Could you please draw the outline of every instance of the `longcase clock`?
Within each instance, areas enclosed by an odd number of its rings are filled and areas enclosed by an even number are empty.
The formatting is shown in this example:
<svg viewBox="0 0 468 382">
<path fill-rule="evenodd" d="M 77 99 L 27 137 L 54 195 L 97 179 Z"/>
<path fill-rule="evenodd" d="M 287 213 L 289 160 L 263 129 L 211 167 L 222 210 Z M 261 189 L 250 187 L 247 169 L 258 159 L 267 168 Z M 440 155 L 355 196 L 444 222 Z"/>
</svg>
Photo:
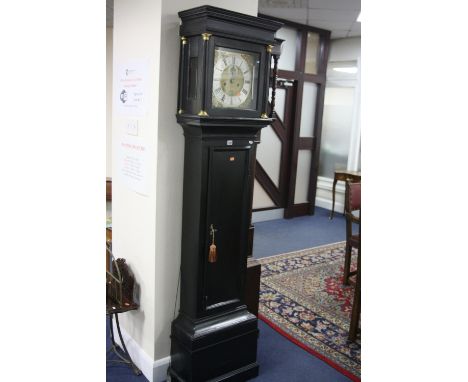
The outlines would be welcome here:
<svg viewBox="0 0 468 382">
<path fill-rule="evenodd" d="M 248 312 L 244 301 L 248 247 L 249 211 L 251 204 L 256 138 L 261 129 L 271 123 L 267 109 L 271 53 L 275 43 L 274 33 L 280 28 L 281 23 L 208 6 L 203 6 L 181 12 L 179 85 L 177 120 L 184 130 L 185 142 L 180 311 L 171 328 L 171 364 L 168 373 L 172 381 L 244 381 L 258 375 L 259 366 L 256 360 L 258 331 L 257 318 Z"/>
</svg>

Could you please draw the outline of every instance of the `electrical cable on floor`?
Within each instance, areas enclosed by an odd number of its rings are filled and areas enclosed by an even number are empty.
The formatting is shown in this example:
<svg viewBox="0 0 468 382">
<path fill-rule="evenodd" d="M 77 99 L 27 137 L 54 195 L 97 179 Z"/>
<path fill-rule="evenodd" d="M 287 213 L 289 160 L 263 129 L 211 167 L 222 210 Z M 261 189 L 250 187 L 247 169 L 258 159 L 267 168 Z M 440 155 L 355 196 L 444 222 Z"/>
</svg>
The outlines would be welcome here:
<svg viewBox="0 0 468 382">
<path fill-rule="evenodd" d="M 179 290 L 181 275 L 181 268 L 179 268 L 179 272 L 177 285 L 176 292 L 174 308 L 173 315 L 173 320 L 175 319 L 176 313 L 177 299 L 178 301 Z"/>
<path fill-rule="evenodd" d="M 173 320 L 175 319 L 176 315 L 176 310 L 179 293 L 179 290 L 181 278 L 181 268 L 180 266 L 179 271 L 178 280 L 176 290 L 175 301 L 173 313 Z M 168 371 L 171 366 L 172 362 L 172 357 L 170 357 Z M 171 378 L 171 377 L 168 373 L 167 375 L 167 382 L 170 382 Z"/>
</svg>

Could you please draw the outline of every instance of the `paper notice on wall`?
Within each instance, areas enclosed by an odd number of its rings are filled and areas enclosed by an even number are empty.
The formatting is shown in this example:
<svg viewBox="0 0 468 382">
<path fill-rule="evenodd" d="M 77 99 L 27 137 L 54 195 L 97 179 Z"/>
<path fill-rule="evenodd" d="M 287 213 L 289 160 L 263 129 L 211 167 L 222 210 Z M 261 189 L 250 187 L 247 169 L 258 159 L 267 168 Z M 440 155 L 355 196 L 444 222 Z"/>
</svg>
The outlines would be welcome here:
<svg viewBox="0 0 468 382">
<path fill-rule="evenodd" d="M 148 172 L 149 154 L 149 146 L 143 142 L 142 138 L 127 135 L 123 135 L 118 147 L 118 155 L 119 165 L 118 172 L 124 184 L 130 189 L 138 193 L 145 195 L 149 195 L 149 176 Z"/>
<path fill-rule="evenodd" d="M 148 95 L 148 80 L 149 64 L 145 61 L 129 61 L 129 62 L 118 64 L 117 68 L 114 86 L 114 103 L 118 115 L 128 117 L 141 117 L 145 115 Z"/>
</svg>

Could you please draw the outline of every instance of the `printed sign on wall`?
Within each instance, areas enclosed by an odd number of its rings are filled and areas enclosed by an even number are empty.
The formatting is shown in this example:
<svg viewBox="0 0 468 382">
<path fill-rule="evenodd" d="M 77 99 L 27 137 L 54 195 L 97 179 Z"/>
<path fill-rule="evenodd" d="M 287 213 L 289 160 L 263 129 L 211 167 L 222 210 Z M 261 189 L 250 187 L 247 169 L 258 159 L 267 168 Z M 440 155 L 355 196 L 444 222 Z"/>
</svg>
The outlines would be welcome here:
<svg viewBox="0 0 468 382">
<path fill-rule="evenodd" d="M 118 172 L 124 184 L 130 189 L 144 195 L 149 195 L 149 190 L 148 164 L 149 156 L 149 145 L 143 142 L 142 138 L 127 135 L 123 135 L 118 148 Z"/>
<path fill-rule="evenodd" d="M 114 105 L 116 106 L 117 112 L 120 116 L 133 117 L 143 117 L 146 113 L 146 108 L 148 93 L 147 85 L 148 79 L 148 62 L 142 61 L 131 61 L 119 65 L 118 64 L 114 86 Z"/>
</svg>

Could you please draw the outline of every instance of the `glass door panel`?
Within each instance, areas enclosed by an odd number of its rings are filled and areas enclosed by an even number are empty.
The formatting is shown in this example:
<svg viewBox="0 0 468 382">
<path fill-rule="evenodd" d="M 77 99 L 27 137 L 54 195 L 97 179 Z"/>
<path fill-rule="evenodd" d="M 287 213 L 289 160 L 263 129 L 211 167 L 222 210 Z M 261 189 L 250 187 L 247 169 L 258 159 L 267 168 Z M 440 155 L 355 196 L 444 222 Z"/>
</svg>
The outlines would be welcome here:
<svg viewBox="0 0 468 382">
<path fill-rule="evenodd" d="M 305 82 L 303 89 L 302 106 L 300 126 L 300 137 L 313 137 L 315 118 L 316 106 L 317 88 L 318 88 L 317 84 L 310 82 Z"/>
<path fill-rule="evenodd" d="M 305 66 L 305 73 L 310 74 L 318 74 L 318 56 L 320 44 L 320 37 L 318 33 L 308 32 L 307 37 L 306 59 Z"/>
<path fill-rule="evenodd" d="M 299 150 L 298 153 L 297 169 L 296 178 L 294 204 L 304 203 L 308 203 L 308 197 L 311 165 L 312 153 L 310 150 Z"/>
<path fill-rule="evenodd" d="M 345 170 L 347 167 L 350 139 L 351 130 L 353 118 L 353 110 L 355 89 L 347 87 L 327 87 L 325 91 L 324 110 L 323 116 L 322 135 L 319 166 L 319 176 L 322 176 L 334 179 L 334 170 Z"/>
<path fill-rule="evenodd" d="M 328 64 L 327 75 L 327 81 L 324 99 L 324 108 L 322 130 L 321 150 L 319 164 L 319 176 L 321 176 L 333 179 L 335 170 L 347 170 L 354 110 L 356 99 L 356 92 L 358 65 L 357 61 L 333 61 Z"/>
</svg>

